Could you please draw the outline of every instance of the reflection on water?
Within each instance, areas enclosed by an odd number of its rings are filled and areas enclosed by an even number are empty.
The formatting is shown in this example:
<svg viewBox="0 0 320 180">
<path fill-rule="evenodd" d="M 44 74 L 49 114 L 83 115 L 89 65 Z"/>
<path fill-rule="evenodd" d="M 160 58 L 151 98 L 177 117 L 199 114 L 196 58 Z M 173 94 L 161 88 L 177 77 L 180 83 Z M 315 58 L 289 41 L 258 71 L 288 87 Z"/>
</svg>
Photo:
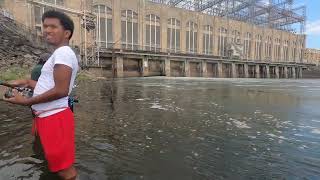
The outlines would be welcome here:
<svg viewBox="0 0 320 180">
<path fill-rule="evenodd" d="M 80 98 L 80 104 L 76 106 L 76 113 L 77 167 L 80 171 L 81 179 L 148 179 L 152 180 L 231 179 L 320 179 L 320 113 L 318 109 L 320 102 L 320 81 L 302 80 L 267 80 L 247 79 L 235 80 L 229 79 L 151 78 L 118 79 L 113 82 L 108 81 L 81 83 L 77 90 L 77 94 Z M 47 179 L 48 175 L 43 162 L 35 158 L 31 149 L 32 138 L 30 134 L 31 120 L 28 109 L 21 107 L 17 107 L 0 102 L 0 179 Z"/>
</svg>

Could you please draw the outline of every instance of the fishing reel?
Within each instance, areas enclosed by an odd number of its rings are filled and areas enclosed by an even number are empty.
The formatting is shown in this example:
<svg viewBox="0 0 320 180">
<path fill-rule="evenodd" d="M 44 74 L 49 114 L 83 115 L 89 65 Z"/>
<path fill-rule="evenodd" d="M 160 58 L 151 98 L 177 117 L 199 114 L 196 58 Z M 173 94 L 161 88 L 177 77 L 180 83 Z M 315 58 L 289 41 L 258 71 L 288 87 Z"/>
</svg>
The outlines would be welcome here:
<svg viewBox="0 0 320 180">
<path fill-rule="evenodd" d="M 31 98 L 33 95 L 33 91 L 31 89 L 27 88 L 20 87 L 16 87 L 14 88 L 10 88 L 5 92 L 4 97 L 6 98 L 10 98 L 14 97 L 13 89 L 14 91 L 14 89 L 18 91 L 21 95 L 27 98 Z"/>
</svg>

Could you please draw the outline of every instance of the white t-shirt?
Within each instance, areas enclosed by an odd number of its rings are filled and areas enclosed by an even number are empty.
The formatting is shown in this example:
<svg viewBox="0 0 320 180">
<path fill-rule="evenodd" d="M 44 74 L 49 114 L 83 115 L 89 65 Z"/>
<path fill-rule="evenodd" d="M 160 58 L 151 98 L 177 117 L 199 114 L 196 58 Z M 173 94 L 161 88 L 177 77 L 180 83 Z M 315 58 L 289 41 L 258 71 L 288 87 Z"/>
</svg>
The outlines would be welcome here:
<svg viewBox="0 0 320 180">
<path fill-rule="evenodd" d="M 71 92 L 73 87 L 77 72 L 79 69 L 78 61 L 75 54 L 72 49 L 68 46 L 64 46 L 55 50 L 54 52 L 44 65 L 41 71 L 41 74 L 35 87 L 33 97 L 37 96 L 42 94 L 48 91 L 53 88 L 54 88 L 55 84 L 53 74 L 55 64 L 60 64 L 68 66 L 72 69 L 72 74 L 69 89 L 69 95 Z M 37 112 L 49 111 L 39 115 L 39 117 L 46 117 L 57 113 L 64 110 L 68 105 L 68 97 L 65 97 L 49 102 L 33 105 L 31 108 Z M 56 109 L 57 110 L 52 110 L 52 109 Z M 58 109 L 55 108 L 62 108 Z"/>
</svg>

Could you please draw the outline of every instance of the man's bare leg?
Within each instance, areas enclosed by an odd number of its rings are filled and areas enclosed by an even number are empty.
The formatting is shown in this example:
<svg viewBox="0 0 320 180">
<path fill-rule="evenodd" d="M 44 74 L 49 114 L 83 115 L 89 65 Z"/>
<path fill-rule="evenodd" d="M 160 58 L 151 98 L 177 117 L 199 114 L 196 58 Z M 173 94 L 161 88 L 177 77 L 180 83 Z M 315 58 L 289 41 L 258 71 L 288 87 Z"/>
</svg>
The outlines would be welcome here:
<svg viewBox="0 0 320 180">
<path fill-rule="evenodd" d="M 62 179 L 63 180 L 76 180 L 77 173 L 76 169 L 72 166 L 71 167 L 64 170 L 62 170 L 57 173 Z"/>
</svg>

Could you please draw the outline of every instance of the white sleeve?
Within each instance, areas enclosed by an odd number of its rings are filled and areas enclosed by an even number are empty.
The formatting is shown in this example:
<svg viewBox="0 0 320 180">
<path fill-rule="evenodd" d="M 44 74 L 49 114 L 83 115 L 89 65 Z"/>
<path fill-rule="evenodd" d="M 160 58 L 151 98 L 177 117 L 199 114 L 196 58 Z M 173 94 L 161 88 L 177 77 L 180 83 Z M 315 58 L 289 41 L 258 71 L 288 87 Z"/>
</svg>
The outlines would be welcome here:
<svg viewBox="0 0 320 180">
<path fill-rule="evenodd" d="M 54 65 L 59 64 L 65 65 L 68 66 L 73 69 L 74 67 L 75 69 L 74 65 L 74 61 L 75 57 L 74 53 L 71 49 L 61 48 L 57 50 L 54 55 Z"/>
</svg>

